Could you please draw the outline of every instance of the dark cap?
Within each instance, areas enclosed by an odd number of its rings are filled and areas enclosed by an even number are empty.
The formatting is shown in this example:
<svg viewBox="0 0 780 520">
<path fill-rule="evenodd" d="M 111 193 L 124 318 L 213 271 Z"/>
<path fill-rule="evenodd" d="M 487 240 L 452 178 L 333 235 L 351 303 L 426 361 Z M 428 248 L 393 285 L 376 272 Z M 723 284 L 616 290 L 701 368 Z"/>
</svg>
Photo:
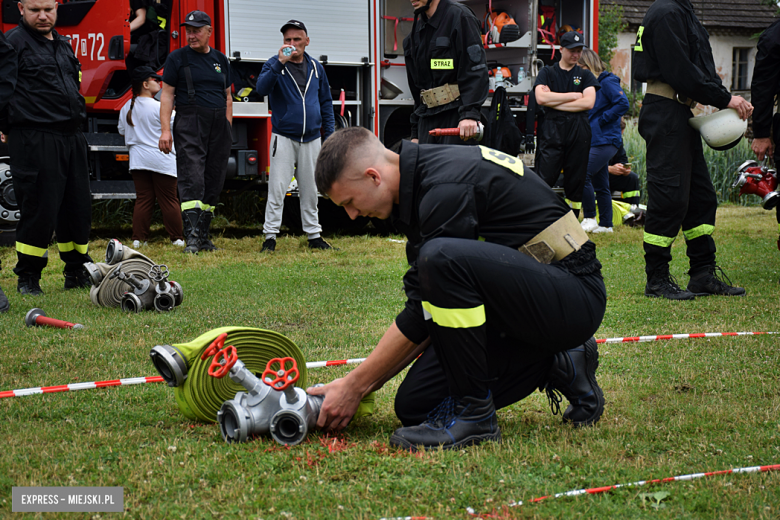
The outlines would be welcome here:
<svg viewBox="0 0 780 520">
<path fill-rule="evenodd" d="M 211 26 L 212 24 L 211 18 L 204 11 L 194 10 L 187 14 L 184 21 L 180 25 L 182 26 L 186 25 L 194 27 Z"/>
<path fill-rule="evenodd" d="M 297 20 L 290 20 L 284 24 L 281 28 L 281 33 L 285 33 L 286 30 L 290 28 L 294 28 L 302 30 L 308 34 L 306 27 L 303 23 Z"/>
<path fill-rule="evenodd" d="M 580 47 L 584 47 L 585 45 L 584 37 L 576 31 L 570 31 L 563 34 L 560 38 L 560 46 L 569 49 Z"/>
<path fill-rule="evenodd" d="M 158 75 L 155 70 L 148 66 L 140 66 L 133 69 L 131 75 L 131 79 L 133 83 L 145 81 L 149 78 L 162 79 L 162 76 Z"/>
</svg>

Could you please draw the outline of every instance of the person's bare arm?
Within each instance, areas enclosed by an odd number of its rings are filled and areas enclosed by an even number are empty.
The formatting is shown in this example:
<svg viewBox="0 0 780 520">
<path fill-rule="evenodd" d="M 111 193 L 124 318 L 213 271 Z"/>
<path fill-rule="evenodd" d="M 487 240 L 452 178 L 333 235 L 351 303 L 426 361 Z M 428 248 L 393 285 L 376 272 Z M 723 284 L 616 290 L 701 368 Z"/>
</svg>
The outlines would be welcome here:
<svg viewBox="0 0 780 520">
<path fill-rule="evenodd" d="M 167 154 L 171 152 L 173 145 L 173 140 L 171 132 L 171 116 L 173 111 L 175 87 L 163 82 L 162 92 L 160 98 L 160 109 L 161 135 L 158 146 L 161 152 Z"/>
<path fill-rule="evenodd" d="M 132 32 L 136 30 L 145 24 L 146 20 L 147 8 L 140 8 L 135 11 L 135 16 L 134 20 L 130 22 L 130 31 Z"/>
<path fill-rule="evenodd" d="M 589 87 L 582 93 L 582 97 L 579 99 L 560 104 L 554 107 L 556 110 L 568 112 L 580 112 L 590 110 L 595 105 L 596 91 L 594 87 Z"/>
<path fill-rule="evenodd" d="M 231 94 L 231 90 L 229 87 L 226 91 L 226 102 L 227 106 L 226 111 L 226 116 L 230 124 L 232 125 L 233 115 L 233 100 Z"/>
<path fill-rule="evenodd" d="M 537 103 L 547 107 L 556 108 L 562 104 L 578 100 L 582 98 L 584 94 L 576 92 L 560 93 L 553 92 L 545 85 L 538 85 L 534 88 Z"/>
<path fill-rule="evenodd" d="M 346 427 L 354 415 L 362 397 L 379 388 L 402 369 L 418 354 L 425 342 L 418 345 L 409 340 L 400 330 L 394 322 L 388 329 L 372 352 L 365 361 L 343 378 L 338 379 L 322 387 L 313 387 L 306 390 L 310 395 L 324 395 L 325 399 L 319 414 L 317 425 L 321 428 L 338 430 Z"/>
</svg>

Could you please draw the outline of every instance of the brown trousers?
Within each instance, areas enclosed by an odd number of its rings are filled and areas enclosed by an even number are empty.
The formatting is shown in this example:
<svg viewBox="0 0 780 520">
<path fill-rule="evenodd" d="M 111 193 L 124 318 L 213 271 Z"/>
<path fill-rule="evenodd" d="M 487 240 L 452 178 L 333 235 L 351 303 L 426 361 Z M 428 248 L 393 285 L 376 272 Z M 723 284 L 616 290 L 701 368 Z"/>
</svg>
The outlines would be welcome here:
<svg viewBox="0 0 780 520">
<path fill-rule="evenodd" d="M 148 239 L 154 207 L 155 199 L 159 202 L 165 229 L 172 241 L 183 239 L 183 226 L 177 194 L 177 178 L 172 176 L 146 170 L 132 170 L 132 175 L 136 192 L 136 200 L 133 215 L 133 228 L 132 239 L 143 242 Z"/>
</svg>

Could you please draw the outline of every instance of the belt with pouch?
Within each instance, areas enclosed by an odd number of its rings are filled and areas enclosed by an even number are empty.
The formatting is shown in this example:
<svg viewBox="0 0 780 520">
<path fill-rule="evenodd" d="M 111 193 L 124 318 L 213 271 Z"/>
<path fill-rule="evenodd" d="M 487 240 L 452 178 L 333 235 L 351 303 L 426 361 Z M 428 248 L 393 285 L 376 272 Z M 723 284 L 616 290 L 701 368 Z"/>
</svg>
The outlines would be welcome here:
<svg viewBox="0 0 780 520">
<path fill-rule="evenodd" d="M 520 252 L 525 254 L 544 264 L 549 264 L 553 261 L 558 261 L 579 250 L 589 239 L 573 212 L 569 211 L 565 215 L 549 226 L 540 233 L 518 248 Z"/>
<path fill-rule="evenodd" d="M 652 94 L 674 100 L 692 109 L 697 106 L 697 102 L 694 100 L 678 92 L 676 92 L 672 86 L 666 83 L 656 80 L 648 80 L 647 85 L 646 94 Z"/>
<path fill-rule="evenodd" d="M 446 84 L 441 86 L 426 90 L 422 90 L 420 93 L 421 101 L 429 108 L 445 105 L 458 99 L 460 96 L 459 88 L 457 84 Z"/>
</svg>

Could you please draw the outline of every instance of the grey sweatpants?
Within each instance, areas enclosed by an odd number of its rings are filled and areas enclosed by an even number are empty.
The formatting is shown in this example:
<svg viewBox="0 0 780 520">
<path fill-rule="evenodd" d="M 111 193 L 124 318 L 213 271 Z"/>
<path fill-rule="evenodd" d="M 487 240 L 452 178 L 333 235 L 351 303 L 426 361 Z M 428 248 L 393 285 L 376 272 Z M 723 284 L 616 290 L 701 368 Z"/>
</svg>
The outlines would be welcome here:
<svg viewBox="0 0 780 520">
<path fill-rule="evenodd" d="M 279 232 L 282 218 L 283 206 L 286 192 L 293 177 L 298 181 L 302 226 L 309 239 L 319 238 L 322 229 L 318 221 L 317 192 L 314 176 L 315 165 L 321 146 L 321 138 L 306 143 L 302 143 L 277 134 L 272 132 L 270 147 L 270 174 L 268 186 L 268 193 L 263 230 L 266 238 L 275 238 Z"/>
</svg>

